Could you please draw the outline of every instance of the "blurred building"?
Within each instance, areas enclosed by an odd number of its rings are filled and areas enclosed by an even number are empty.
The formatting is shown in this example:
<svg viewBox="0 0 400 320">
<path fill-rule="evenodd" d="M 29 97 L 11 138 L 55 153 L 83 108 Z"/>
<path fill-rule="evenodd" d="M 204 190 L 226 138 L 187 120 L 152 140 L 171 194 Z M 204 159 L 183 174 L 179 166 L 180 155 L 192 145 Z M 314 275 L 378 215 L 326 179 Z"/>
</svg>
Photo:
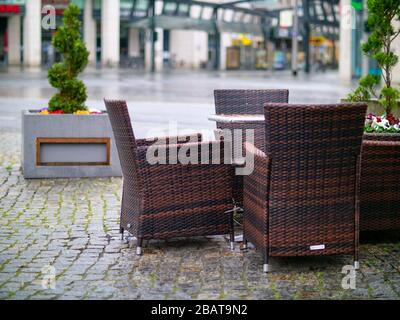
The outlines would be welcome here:
<svg viewBox="0 0 400 320">
<path fill-rule="evenodd" d="M 90 63 L 105 66 L 118 66 L 156 70 L 184 68 L 182 69 L 248 70 L 272 68 L 277 69 L 290 68 L 293 34 L 297 35 L 299 49 L 297 53 L 300 67 L 308 71 L 314 68 L 336 67 L 338 63 L 339 25 L 340 16 L 338 0 L 263 0 L 255 1 L 211 0 L 192 1 L 188 0 L 0 0 L 0 63 L 11 65 L 39 66 L 52 63 L 59 58 L 50 45 L 52 34 L 56 31 L 40 28 L 43 16 L 42 9 L 47 4 L 55 5 L 57 16 L 57 24 L 60 24 L 63 11 L 70 2 L 77 4 L 82 10 L 83 36 L 90 53 Z M 294 6 L 298 3 L 299 30 L 293 30 Z"/>
<path fill-rule="evenodd" d="M 355 78 L 359 78 L 365 74 L 380 74 L 380 71 L 373 59 L 369 59 L 362 54 L 361 45 L 362 42 L 366 41 L 368 36 L 366 28 L 366 22 L 368 17 L 366 0 L 341 0 L 340 6 L 341 14 L 340 47 L 340 66 L 339 71 L 341 80 L 346 83 Z"/>
</svg>

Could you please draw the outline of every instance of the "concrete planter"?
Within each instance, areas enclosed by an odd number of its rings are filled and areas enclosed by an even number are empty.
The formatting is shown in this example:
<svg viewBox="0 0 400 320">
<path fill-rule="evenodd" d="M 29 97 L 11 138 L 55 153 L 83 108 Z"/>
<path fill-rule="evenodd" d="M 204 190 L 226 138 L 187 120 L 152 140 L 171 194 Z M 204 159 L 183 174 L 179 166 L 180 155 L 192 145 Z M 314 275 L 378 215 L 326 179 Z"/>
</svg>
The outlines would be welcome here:
<svg viewBox="0 0 400 320">
<path fill-rule="evenodd" d="M 24 178 L 72 178 L 95 177 L 121 177 L 121 168 L 108 115 L 104 113 L 100 115 L 41 115 L 34 111 L 22 111 L 22 165 Z"/>
</svg>

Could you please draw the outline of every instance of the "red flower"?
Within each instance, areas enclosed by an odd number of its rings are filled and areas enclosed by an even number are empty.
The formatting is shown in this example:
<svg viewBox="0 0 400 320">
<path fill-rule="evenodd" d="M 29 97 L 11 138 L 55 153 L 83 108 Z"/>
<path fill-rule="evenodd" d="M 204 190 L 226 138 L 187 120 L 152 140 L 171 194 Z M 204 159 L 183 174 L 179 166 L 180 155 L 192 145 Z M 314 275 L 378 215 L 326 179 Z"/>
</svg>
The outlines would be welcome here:
<svg viewBox="0 0 400 320">
<path fill-rule="evenodd" d="M 51 111 L 50 114 L 56 114 L 54 115 L 60 114 L 64 114 L 64 111 L 62 110 L 54 110 L 56 111 Z"/>
<path fill-rule="evenodd" d="M 389 122 L 390 125 L 392 126 L 396 124 L 398 124 L 399 120 L 400 119 L 396 119 L 392 113 L 389 113 L 386 117 Z"/>
</svg>

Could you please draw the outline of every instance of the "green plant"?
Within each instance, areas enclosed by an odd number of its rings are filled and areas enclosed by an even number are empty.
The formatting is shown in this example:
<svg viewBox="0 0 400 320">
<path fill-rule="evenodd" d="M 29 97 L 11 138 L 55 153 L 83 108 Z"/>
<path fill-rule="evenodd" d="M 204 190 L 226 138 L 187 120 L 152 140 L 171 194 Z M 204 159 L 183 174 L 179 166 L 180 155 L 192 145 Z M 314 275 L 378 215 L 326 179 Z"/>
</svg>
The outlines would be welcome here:
<svg viewBox="0 0 400 320">
<path fill-rule="evenodd" d="M 400 33 L 400 30 L 394 28 L 393 23 L 395 20 L 400 21 L 400 0 L 367 0 L 368 12 L 368 26 L 372 32 L 366 42 L 362 46 L 363 53 L 368 56 L 373 57 L 377 62 L 382 71 L 382 77 L 384 84 L 379 94 L 379 88 L 381 77 L 373 75 L 368 75 L 362 78 L 359 83 L 359 87 L 347 96 L 350 101 L 366 101 L 372 98 L 378 99 L 380 104 L 385 108 L 387 115 L 397 106 L 397 101 L 400 97 L 400 91 L 392 86 L 392 81 L 393 69 L 398 62 L 399 58 L 392 50 L 392 43 Z"/>
<path fill-rule="evenodd" d="M 81 24 L 79 19 L 80 11 L 79 7 L 71 3 L 64 12 L 63 22 L 63 26 L 58 28 L 52 40 L 52 44 L 55 49 L 63 55 L 63 62 L 54 64 L 48 71 L 48 79 L 50 84 L 60 91 L 53 96 L 49 102 L 49 111 L 56 111 L 60 110 L 66 113 L 73 113 L 82 110 L 88 110 L 85 106 L 85 102 L 87 98 L 87 91 L 83 82 L 76 77 L 84 70 L 88 63 L 88 59 L 89 53 L 81 38 L 80 30 Z"/>
</svg>

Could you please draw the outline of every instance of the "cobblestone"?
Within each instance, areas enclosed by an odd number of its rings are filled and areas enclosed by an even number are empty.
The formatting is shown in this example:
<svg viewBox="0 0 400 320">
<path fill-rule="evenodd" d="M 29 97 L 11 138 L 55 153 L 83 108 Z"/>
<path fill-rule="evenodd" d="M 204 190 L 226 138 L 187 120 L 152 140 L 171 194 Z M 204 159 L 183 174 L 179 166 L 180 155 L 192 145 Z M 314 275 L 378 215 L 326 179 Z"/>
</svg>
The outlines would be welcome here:
<svg viewBox="0 0 400 320">
<path fill-rule="evenodd" d="M 0 132 L 0 299 L 258 299 L 400 299 L 400 235 L 396 233 L 385 233 L 377 235 L 362 235 L 363 243 L 361 247 L 361 269 L 357 274 L 356 289 L 346 290 L 342 288 L 342 267 L 351 262 L 351 257 L 345 256 L 304 258 L 272 259 L 272 271 L 268 276 L 262 273 L 262 258 L 253 248 L 243 254 L 238 247 L 231 253 L 225 236 L 145 242 L 144 256 L 136 257 L 134 248 L 135 240 L 128 244 L 119 239 L 119 215 L 121 179 L 90 179 L 24 180 L 21 174 L 19 163 L 20 134 L 16 131 Z M 45 269 L 53 266 L 56 283 L 55 288 L 44 289 Z"/>
</svg>

